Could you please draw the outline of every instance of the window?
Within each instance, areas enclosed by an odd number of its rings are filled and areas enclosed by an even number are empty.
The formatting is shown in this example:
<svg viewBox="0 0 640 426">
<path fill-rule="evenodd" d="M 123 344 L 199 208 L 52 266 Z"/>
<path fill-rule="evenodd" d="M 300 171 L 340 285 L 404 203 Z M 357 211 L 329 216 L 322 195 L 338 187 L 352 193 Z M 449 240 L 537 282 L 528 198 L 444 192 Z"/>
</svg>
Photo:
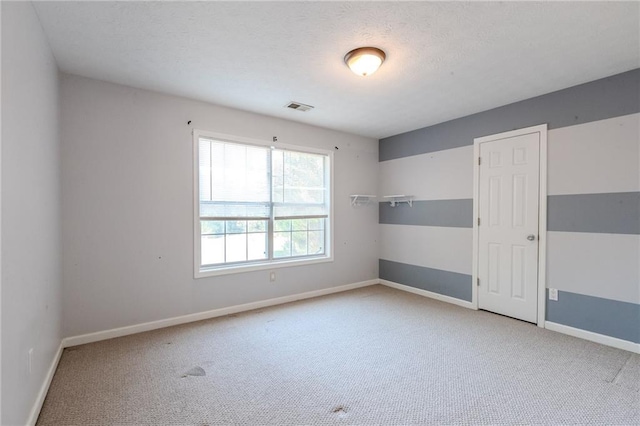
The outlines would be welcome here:
<svg viewBox="0 0 640 426">
<path fill-rule="evenodd" d="M 196 276 L 205 276 L 242 270 L 268 268 L 293 262 L 330 260 L 331 153 L 283 146 L 219 136 L 202 132 L 194 132 L 196 176 L 196 203 L 195 232 Z"/>
</svg>

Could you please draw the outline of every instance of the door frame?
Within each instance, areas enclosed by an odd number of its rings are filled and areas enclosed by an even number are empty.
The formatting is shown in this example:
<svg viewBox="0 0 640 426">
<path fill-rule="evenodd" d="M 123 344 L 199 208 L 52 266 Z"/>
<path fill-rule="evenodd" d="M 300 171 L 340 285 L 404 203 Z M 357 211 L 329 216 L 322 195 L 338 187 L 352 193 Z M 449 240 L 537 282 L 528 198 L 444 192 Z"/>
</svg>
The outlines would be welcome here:
<svg viewBox="0 0 640 426">
<path fill-rule="evenodd" d="M 538 235 L 538 280 L 537 285 L 538 289 L 537 302 L 537 327 L 545 328 L 546 300 L 546 263 L 547 229 L 547 140 L 548 124 L 542 124 L 535 126 L 529 127 L 482 137 L 474 138 L 474 148 L 473 159 L 474 163 L 473 176 L 474 181 L 473 190 L 473 244 L 472 267 L 472 307 L 477 310 L 479 305 L 478 283 L 479 231 L 477 218 L 479 217 L 479 199 L 480 169 L 479 165 L 480 143 L 498 140 L 535 133 L 539 133 L 540 148 L 539 153 L 539 206 Z"/>
</svg>

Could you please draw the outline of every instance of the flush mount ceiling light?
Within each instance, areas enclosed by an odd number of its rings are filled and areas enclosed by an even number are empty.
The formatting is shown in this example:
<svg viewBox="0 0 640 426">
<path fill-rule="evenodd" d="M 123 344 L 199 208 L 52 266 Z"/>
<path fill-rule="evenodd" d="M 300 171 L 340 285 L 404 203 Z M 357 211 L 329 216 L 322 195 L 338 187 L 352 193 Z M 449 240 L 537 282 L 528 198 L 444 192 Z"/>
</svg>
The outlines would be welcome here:
<svg viewBox="0 0 640 426">
<path fill-rule="evenodd" d="M 360 47 L 349 52 L 345 55 L 344 60 L 348 67 L 356 74 L 362 76 L 366 76 L 374 74 L 384 61 L 386 57 L 385 53 L 380 49 L 373 47 Z"/>
</svg>

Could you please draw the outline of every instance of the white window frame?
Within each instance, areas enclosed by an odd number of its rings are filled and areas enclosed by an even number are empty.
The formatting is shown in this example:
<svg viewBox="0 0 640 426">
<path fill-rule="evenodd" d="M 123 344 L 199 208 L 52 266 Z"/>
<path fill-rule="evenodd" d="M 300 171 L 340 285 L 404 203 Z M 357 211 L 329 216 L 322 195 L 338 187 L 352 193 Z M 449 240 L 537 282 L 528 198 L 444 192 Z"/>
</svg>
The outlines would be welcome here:
<svg viewBox="0 0 640 426">
<path fill-rule="evenodd" d="M 307 265 L 329 262 L 333 262 L 334 222 L 334 162 L 333 151 L 297 145 L 286 144 L 220 133 L 193 129 L 193 156 L 192 160 L 193 172 L 193 244 L 194 278 L 200 278 L 246 272 Z M 226 142 L 269 147 L 300 152 L 327 155 L 329 159 L 329 211 L 325 226 L 326 241 L 325 246 L 325 254 L 315 257 L 272 259 L 242 264 L 222 265 L 204 268 L 201 267 L 201 248 L 199 176 L 199 141 L 200 137 Z M 273 233 L 273 229 L 269 229 L 269 236 Z"/>
</svg>

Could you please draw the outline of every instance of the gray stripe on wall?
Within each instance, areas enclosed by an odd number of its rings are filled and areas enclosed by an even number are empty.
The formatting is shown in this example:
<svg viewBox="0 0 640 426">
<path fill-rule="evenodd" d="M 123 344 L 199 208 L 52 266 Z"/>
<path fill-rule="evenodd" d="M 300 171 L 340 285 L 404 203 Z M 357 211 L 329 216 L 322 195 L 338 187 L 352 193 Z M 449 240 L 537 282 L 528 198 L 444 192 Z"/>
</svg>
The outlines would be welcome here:
<svg viewBox="0 0 640 426">
<path fill-rule="evenodd" d="M 620 193 L 581 194 L 557 195 L 548 197 L 548 222 L 547 227 L 548 231 L 627 234 L 640 234 L 640 191 Z M 386 224 L 472 228 L 473 224 L 473 199 L 457 199 L 455 200 L 421 200 L 413 202 L 413 208 L 404 203 L 392 208 L 389 202 L 379 202 L 379 223 Z"/>
<path fill-rule="evenodd" d="M 379 275 L 381 279 L 398 283 L 467 301 L 471 302 L 472 296 L 472 276 L 464 274 L 436 269 L 407 264 L 381 259 L 379 261 Z"/>
<path fill-rule="evenodd" d="M 548 123 L 549 129 L 565 127 L 640 112 L 640 68 L 634 70 L 493 109 L 409 132 L 381 139 L 379 143 L 379 161 L 383 161 L 431 152 L 471 145 L 474 138 L 490 135 L 540 124 Z"/>
<path fill-rule="evenodd" d="M 548 230 L 553 231 L 599 233 L 630 234 L 640 234 L 640 192 L 626 192 L 620 193 L 556 195 L 548 197 Z"/>
<path fill-rule="evenodd" d="M 640 343 L 640 305 L 568 292 L 559 291 L 558 301 L 547 301 L 547 320 L 552 322 L 637 343 Z"/>
<path fill-rule="evenodd" d="M 379 223 L 384 224 L 412 225 L 425 226 L 456 227 L 472 228 L 473 204 L 473 199 L 456 199 L 452 200 L 427 200 L 413 201 L 412 207 L 402 202 L 395 207 L 391 207 L 389 202 L 379 202 Z"/>
</svg>

